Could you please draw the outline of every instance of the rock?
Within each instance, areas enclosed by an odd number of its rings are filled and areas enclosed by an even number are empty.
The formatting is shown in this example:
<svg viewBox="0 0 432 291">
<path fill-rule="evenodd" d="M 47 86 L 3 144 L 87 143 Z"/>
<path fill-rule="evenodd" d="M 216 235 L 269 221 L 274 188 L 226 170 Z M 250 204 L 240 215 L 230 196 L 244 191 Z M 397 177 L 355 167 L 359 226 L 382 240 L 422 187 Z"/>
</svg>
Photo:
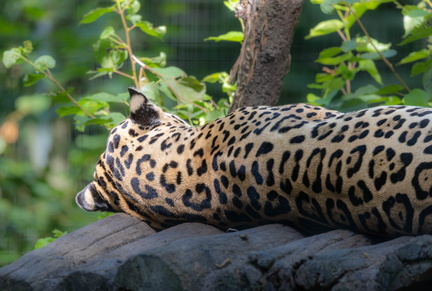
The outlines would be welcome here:
<svg viewBox="0 0 432 291">
<path fill-rule="evenodd" d="M 126 245 L 155 233 L 149 226 L 134 218 L 125 214 L 115 214 L 62 237 L 58 239 L 54 242 L 42 248 L 29 252 L 15 262 L 0 269 L 0 290 L 55 290 L 55 288 L 62 280 L 67 273 L 78 269 L 89 260 L 102 257 L 109 252 L 124 245 Z"/>
<path fill-rule="evenodd" d="M 0 269 L 0 290 L 198 290 L 405 290 L 410 289 L 429 290 L 432 283 L 432 235 L 413 237 L 402 237 L 384 242 L 345 230 L 336 230 L 306 237 L 292 228 L 276 224 L 263 226 L 237 232 L 225 233 L 211 226 L 197 223 L 185 223 L 157 233 L 143 222 L 124 214 L 116 214 L 69 234 L 42 248 L 28 253 L 17 261 Z"/>
<path fill-rule="evenodd" d="M 117 287 L 129 290 L 137 290 L 141 287 L 146 290 L 202 290 L 203 279 L 207 274 L 235 263 L 241 263 L 249 253 L 263 249 L 268 249 L 282 245 L 302 237 L 302 235 L 291 228 L 280 225 L 268 225 L 242 231 L 202 237 L 183 239 L 162 247 L 144 252 L 132 258 L 119 268 L 115 281 Z"/>
</svg>

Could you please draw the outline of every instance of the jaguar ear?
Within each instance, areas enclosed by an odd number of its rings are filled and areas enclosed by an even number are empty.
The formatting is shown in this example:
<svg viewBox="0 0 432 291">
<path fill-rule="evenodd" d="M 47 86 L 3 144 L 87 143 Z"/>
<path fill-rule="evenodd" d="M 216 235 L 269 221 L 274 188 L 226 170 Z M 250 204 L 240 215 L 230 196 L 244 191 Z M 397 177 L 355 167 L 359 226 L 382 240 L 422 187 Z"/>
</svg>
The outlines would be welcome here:
<svg viewBox="0 0 432 291">
<path fill-rule="evenodd" d="M 130 119 L 140 125 L 147 127 L 154 127 L 160 124 L 161 114 L 161 109 L 150 102 L 145 96 L 145 95 L 135 88 L 129 87 L 128 89 L 130 96 Z"/>
</svg>

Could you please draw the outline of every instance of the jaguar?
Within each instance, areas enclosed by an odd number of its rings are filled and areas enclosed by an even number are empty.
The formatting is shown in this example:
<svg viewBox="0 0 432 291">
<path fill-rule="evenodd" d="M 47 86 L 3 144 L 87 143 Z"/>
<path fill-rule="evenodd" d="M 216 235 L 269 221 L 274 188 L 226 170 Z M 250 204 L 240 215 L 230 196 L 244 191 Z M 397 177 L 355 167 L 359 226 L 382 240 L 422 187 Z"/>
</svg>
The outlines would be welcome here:
<svg viewBox="0 0 432 291">
<path fill-rule="evenodd" d="M 93 181 L 77 194 L 76 201 L 81 208 L 88 211 L 124 212 L 146 222 L 157 231 L 184 222 L 202 222 L 223 229 L 233 228 L 240 229 L 270 223 L 282 223 L 304 230 L 345 228 L 356 232 L 385 236 L 431 234 L 432 227 L 432 109 L 428 108 L 400 105 L 375 107 L 348 113 L 344 113 L 306 104 L 295 104 L 271 107 L 263 106 L 240 108 L 225 117 L 197 127 L 191 127 L 177 116 L 166 112 L 151 102 L 138 89 L 130 88 L 130 117 L 111 130 L 106 145 L 106 149 L 97 163 Z"/>
</svg>

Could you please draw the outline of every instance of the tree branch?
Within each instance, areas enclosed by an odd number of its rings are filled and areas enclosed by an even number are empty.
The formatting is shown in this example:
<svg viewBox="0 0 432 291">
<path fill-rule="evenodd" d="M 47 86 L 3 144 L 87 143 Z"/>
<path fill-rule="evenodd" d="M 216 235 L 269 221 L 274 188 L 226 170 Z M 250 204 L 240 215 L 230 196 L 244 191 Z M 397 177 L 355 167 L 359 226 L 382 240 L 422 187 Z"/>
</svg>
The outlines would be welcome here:
<svg viewBox="0 0 432 291">
<path fill-rule="evenodd" d="M 303 0 L 241 0 L 237 8 L 236 16 L 244 21 L 245 29 L 245 36 L 239 57 L 231 70 L 230 82 L 233 83 L 237 80 L 237 89 L 232 106 L 230 110 L 231 112 L 240 107 L 246 106 L 267 105 L 275 105 L 279 99 L 283 79 L 289 70 L 291 61 L 290 50 L 296 25 L 297 25 L 303 2 Z"/>
</svg>

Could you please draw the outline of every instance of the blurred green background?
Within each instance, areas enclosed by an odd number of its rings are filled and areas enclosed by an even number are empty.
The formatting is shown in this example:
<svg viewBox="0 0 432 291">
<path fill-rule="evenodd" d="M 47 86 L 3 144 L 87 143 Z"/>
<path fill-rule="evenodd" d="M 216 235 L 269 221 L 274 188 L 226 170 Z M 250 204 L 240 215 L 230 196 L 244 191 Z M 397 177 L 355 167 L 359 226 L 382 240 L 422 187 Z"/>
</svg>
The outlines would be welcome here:
<svg viewBox="0 0 432 291">
<path fill-rule="evenodd" d="M 76 131 L 70 118 L 58 118 L 55 109 L 59 106 L 45 95 L 36 95 L 55 89 L 48 81 L 39 82 L 34 86 L 26 88 L 22 86 L 22 77 L 26 71 L 27 66 L 15 66 L 8 70 L 0 64 L 0 153 L 0 266 L 14 261 L 27 251 L 32 250 L 37 239 L 51 235 L 53 229 L 73 231 L 96 220 L 99 214 L 83 212 L 74 202 L 74 197 L 92 178 L 95 163 L 104 149 L 107 131 L 97 127 L 89 127 L 82 133 Z M 129 80 L 117 76 L 111 79 L 106 77 L 90 81 L 86 72 L 96 67 L 92 46 L 104 28 L 109 25 L 115 26 L 114 15 L 107 15 L 92 24 L 78 25 L 83 15 L 94 8 L 112 6 L 112 1 L 81 0 L 77 1 L 31 0 L 0 1 L 0 52 L 21 45 L 24 40 L 31 40 L 35 46 L 34 56 L 49 54 L 58 61 L 54 72 L 65 87 L 74 87 L 74 97 L 103 91 L 115 94 L 125 92 L 127 87 L 133 85 Z M 239 22 L 223 4 L 223 0 L 185 0 L 177 1 L 155 0 L 141 0 L 141 11 L 142 17 L 156 25 L 166 25 L 168 30 L 164 41 L 142 37 L 132 40 L 135 50 L 146 56 L 157 56 L 161 50 L 168 55 L 168 65 L 173 65 L 200 79 L 211 73 L 230 70 L 238 55 L 240 47 L 238 43 L 204 41 L 206 37 L 219 35 L 231 30 L 240 30 Z M 304 102 L 308 91 L 307 84 L 313 83 L 320 66 L 314 62 L 321 49 L 341 43 L 336 35 L 304 40 L 310 29 L 326 17 L 317 6 L 306 0 L 303 9 L 292 49 L 292 61 L 291 70 L 285 81 L 280 103 Z M 400 11 L 384 8 L 367 14 L 363 19 L 373 37 L 383 42 L 399 43 L 403 30 Z M 218 85 L 208 85 L 208 93 L 216 99 L 224 96 Z M 383 78 L 393 78 L 383 65 L 382 71 Z M 401 75 L 405 77 L 410 73 L 401 71 Z"/>
</svg>

